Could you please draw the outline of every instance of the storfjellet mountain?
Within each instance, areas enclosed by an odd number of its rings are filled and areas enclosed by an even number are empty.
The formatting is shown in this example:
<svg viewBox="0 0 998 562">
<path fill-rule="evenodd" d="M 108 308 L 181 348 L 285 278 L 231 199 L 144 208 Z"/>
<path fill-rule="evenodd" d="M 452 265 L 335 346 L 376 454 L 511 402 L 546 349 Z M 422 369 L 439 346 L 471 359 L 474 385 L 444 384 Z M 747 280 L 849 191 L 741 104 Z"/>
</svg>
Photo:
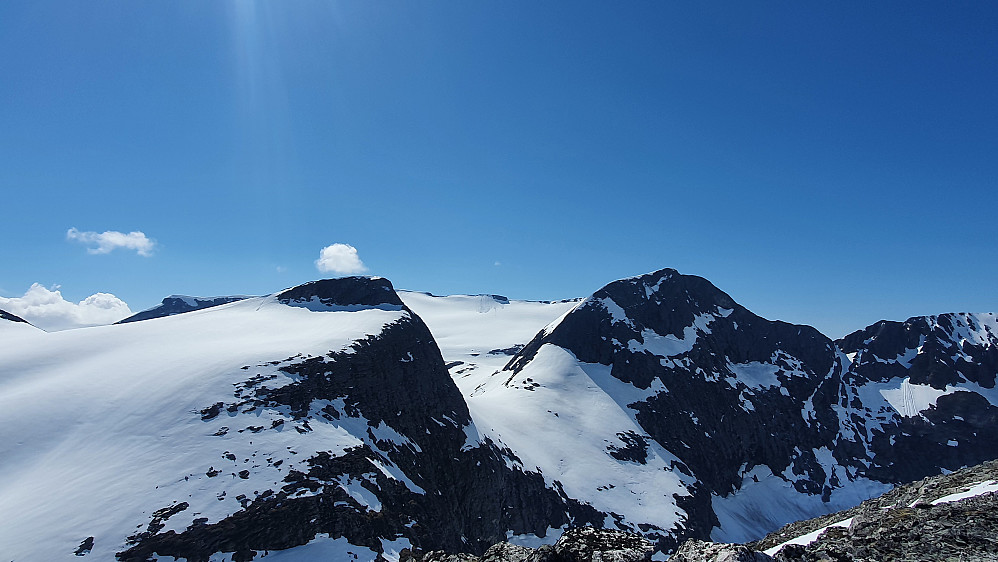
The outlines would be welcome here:
<svg viewBox="0 0 998 562">
<path fill-rule="evenodd" d="M 642 534 L 665 556 L 686 539 L 755 540 L 791 521 L 845 509 L 903 483 L 998 457 L 998 321 L 994 314 L 949 314 L 878 323 L 834 342 L 813 328 L 759 318 L 705 279 L 666 270 L 612 282 L 585 299 L 554 302 L 517 301 L 493 295 L 449 296 L 395 290 L 384 278 L 354 277 L 316 281 L 269 295 L 221 303 L 211 298 L 178 297 L 177 310 L 150 311 L 142 321 L 49 333 L 4 315 L 0 321 L 0 546 L 10 560 L 121 559 L 251 560 L 397 559 L 404 548 L 480 554 L 501 540 L 531 546 L 553 543 L 566 528 L 588 525 Z"/>
</svg>

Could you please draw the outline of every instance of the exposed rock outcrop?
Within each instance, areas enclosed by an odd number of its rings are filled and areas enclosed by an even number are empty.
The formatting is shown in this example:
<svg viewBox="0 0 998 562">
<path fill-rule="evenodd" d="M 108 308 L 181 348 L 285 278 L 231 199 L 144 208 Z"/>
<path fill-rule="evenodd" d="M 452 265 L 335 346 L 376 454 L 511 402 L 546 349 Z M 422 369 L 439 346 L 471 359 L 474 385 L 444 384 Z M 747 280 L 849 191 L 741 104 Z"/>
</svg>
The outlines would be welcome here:
<svg viewBox="0 0 998 562">
<path fill-rule="evenodd" d="M 650 542 L 639 535 L 624 532 L 586 527 L 568 529 L 556 543 L 533 549 L 508 543 L 497 543 L 491 547 L 480 557 L 468 554 L 448 554 L 442 551 L 418 552 L 408 551 L 404 553 L 399 562 L 645 562 L 650 561 L 654 548 Z"/>
<path fill-rule="evenodd" d="M 115 323 L 120 324 L 134 322 L 175 315 L 238 301 L 248 298 L 244 296 L 196 297 L 177 295 L 173 295 L 163 299 L 160 305 L 141 311 Z"/>
</svg>

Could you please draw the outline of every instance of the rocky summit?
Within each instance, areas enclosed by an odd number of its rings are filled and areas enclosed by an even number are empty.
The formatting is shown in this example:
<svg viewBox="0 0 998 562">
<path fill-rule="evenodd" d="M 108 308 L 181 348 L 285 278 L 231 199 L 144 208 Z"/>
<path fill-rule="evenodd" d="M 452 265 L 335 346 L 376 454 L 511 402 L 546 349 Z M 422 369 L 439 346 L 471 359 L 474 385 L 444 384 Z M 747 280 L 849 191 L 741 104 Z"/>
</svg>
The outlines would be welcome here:
<svg viewBox="0 0 998 562">
<path fill-rule="evenodd" d="M 707 551 L 716 560 L 764 556 L 775 545 L 717 546 L 755 540 L 793 521 L 834 513 L 908 483 L 998 458 L 998 321 L 994 314 L 951 313 L 876 324 L 834 342 L 811 327 L 760 318 L 703 278 L 663 270 L 610 283 L 581 301 L 529 302 L 488 295 L 438 297 L 425 293 L 397 292 L 387 278 L 351 277 L 315 281 L 262 297 L 170 297 L 140 318 L 116 325 L 48 333 L 3 316 L 0 352 L 0 468 L 0 550 L 11 560 L 101 559 L 277 560 L 639 560 Z M 786 560 L 878 559 L 880 543 L 930 546 L 910 531 L 964 518 L 966 524 L 945 526 L 949 552 L 989 552 L 985 534 L 989 498 L 957 504 L 911 501 L 873 524 L 870 515 L 856 515 L 848 528 L 833 525 L 821 552 L 786 546 Z"/>
<path fill-rule="evenodd" d="M 177 295 L 173 295 L 162 300 L 161 304 L 149 309 L 142 311 L 117 322 L 119 324 L 164 317 L 222 305 L 248 298 L 244 296 L 196 297 Z"/>
</svg>

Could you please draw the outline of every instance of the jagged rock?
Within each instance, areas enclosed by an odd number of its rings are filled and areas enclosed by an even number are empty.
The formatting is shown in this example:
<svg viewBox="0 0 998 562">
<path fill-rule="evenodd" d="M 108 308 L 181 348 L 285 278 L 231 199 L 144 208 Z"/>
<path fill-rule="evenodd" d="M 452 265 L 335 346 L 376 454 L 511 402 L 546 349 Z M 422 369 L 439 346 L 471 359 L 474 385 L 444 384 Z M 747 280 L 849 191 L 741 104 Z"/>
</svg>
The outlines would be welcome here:
<svg viewBox="0 0 998 562">
<path fill-rule="evenodd" d="M 586 527 L 567 529 L 552 548 L 554 554 L 549 558 L 535 558 L 536 562 L 638 562 L 650 560 L 654 549 L 652 543 L 640 535 L 619 531 Z"/>
<path fill-rule="evenodd" d="M 743 545 L 733 544 L 715 543 L 691 539 L 683 544 L 677 551 L 670 560 L 674 562 L 768 562 L 774 559 L 762 552 L 755 551 Z"/>
<path fill-rule="evenodd" d="M 598 529 L 588 526 L 568 529 L 554 545 L 544 545 L 536 549 L 532 549 L 503 542 L 493 545 L 480 558 L 464 554 L 447 554 L 442 551 L 433 551 L 422 554 L 410 552 L 404 552 L 400 562 L 645 562 L 650 561 L 654 548 L 651 542 L 639 535 L 615 530 Z"/>
<path fill-rule="evenodd" d="M 90 553 L 94 546 L 95 537 L 91 536 L 83 540 L 75 552 L 73 553 L 77 556 L 85 556 Z"/>
<path fill-rule="evenodd" d="M 473 555 L 464 553 L 456 554 L 449 554 L 443 551 L 431 551 L 426 553 L 419 558 L 410 558 L 407 560 L 417 560 L 420 562 L 478 562 L 479 558 Z M 400 558 L 400 562 L 406 562 L 407 558 Z"/>
<path fill-rule="evenodd" d="M 534 552 L 534 550 L 524 546 L 516 545 L 506 542 L 500 542 L 488 548 L 482 556 L 481 562 L 526 562 Z"/>
</svg>

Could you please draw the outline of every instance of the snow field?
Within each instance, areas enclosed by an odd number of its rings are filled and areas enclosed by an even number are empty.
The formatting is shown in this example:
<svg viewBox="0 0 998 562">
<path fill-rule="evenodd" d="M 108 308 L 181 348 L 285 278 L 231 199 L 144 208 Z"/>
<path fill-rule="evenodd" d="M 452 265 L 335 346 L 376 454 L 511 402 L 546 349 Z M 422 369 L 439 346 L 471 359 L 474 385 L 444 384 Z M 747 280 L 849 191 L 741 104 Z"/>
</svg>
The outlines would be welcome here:
<svg viewBox="0 0 998 562">
<path fill-rule="evenodd" d="M 258 493 L 277 487 L 286 474 L 321 449 L 336 454 L 363 441 L 367 423 L 312 423 L 313 433 L 299 434 L 287 412 L 261 408 L 222 413 L 205 422 L 199 412 L 217 402 L 236 403 L 235 387 L 253 376 L 274 377 L 261 384 L 272 388 L 291 382 L 273 363 L 346 349 L 354 341 L 381 332 L 386 324 L 401 319 L 405 311 L 315 312 L 283 305 L 271 297 L 261 297 L 175 316 L 134 323 L 20 336 L 37 340 L 33 345 L 10 345 L 10 338 L 0 350 L 0 465 L 0 539 L 5 556 L 13 560 L 74 560 L 73 552 L 88 535 L 96 538 L 91 557 L 107 561 L 124 548 L 127 535 L 144 530 L 155 510 L 187 501 L 191 506 L 166 520 L 164 530 L 183 530 L 198 517 L 214 523 L 241 508 L 241 501 L 252 501 Z M 366 492 L 357 482 L 341 483 L 361 495 Z"/>
</svg>

